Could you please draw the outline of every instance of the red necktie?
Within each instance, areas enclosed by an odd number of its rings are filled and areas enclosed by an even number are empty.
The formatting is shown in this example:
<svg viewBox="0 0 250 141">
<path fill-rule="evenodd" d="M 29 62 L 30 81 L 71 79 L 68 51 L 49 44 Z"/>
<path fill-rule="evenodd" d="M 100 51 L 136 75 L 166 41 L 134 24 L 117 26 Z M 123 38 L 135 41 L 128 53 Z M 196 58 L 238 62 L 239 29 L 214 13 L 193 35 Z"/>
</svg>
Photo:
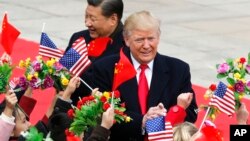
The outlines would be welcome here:
<svg viewBox="0 0 250 141">
<path fill-rule="evenodd" d="M 149 88 L 148 87 L 148 83 L 146 78 L 145 71 L 148 67 L 147 65 L 140 65 L 141 72 L 140 73 L 139 78 L 138 93 L 139 101 L 142 113 L 143 114 L 147 113 L 146 112 L 147 104 L 147 97 Z"/>
</svg>

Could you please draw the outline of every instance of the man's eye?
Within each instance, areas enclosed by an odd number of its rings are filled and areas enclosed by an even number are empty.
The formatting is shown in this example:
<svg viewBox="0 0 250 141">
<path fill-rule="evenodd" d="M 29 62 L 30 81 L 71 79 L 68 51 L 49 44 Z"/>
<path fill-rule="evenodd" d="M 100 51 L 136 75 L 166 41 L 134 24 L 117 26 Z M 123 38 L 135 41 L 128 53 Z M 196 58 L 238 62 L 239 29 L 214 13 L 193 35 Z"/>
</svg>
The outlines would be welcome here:
<svg viewBox="0 0 250 141">
<path fill-rule="evenodd" d="M 152 41 L 156 38 L 153 37 L 148 38 L 149 41 Z"/>
<path fill-rule="evenodd" d="M 139 39 L 135 39 L 135 42 L 139 43 L 143 42 L 144 39 L 140 38 Z"/>
</svg>

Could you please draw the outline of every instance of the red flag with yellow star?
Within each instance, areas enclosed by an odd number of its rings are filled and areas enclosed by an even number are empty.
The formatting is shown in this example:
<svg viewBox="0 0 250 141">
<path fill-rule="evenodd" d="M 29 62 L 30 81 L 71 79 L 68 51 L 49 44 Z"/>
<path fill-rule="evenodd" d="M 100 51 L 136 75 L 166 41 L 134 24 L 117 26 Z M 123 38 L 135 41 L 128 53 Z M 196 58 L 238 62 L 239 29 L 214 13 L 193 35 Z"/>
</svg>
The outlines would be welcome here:
<svg viewBox="0 0 250 141">
<path fill-rule="evenodd" d="M 108 43 L 109 43 L 110 40 L 112 43 L 112 39 L 108 37 L 99 37 L 101 38 L 96 38 L 96 39 L 91 41 L 88 45 L 88 56 L 97 57 L 101 55 L 106 48 Z"/>
<path fill-rule="evenodd" d="M 114 77 L 113 83 L 113 87 L 112 89 L 113 91 L 117 89 L 117 87 L 123 83 L 124 82 L 132 78 L 136 75 L 136 72 L 133 65 L 131 64 L 129 60 L 125 55 L 122 50 L 122 49 L 121 47 L 120 54 L 120 58 L 119 62 L 115 64 Z"/>
<path fill-rule="evenodd" d="M 20 32 L 21 31 L 19 31 L 13 26 L 9 23 L 7 17 L 7 13 L 5 13 L 2 24 L 2 28 L 1 43 L 5 50 L 7 54 L 11 55 L 12 51 L 13 45 L 18 36 L 19 36 Z"/>
</svg>

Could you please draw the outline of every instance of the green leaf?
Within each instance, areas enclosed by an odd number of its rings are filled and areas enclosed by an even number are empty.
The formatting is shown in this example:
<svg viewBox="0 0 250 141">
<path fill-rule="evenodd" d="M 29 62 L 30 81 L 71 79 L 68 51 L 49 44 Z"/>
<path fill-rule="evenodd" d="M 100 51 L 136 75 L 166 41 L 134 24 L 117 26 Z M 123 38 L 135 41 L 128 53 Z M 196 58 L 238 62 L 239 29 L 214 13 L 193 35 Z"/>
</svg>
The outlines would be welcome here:
<svg viewBox="0 0 250 141">
<path fill-rule="evenodd" d="M 232 58 L 228 58 L 226 61 L 229 66 L 232 67 L 234 66 L 234 60 Z"/>
<path fill-rule="evenodd" d="M 216 68 L 217 70 L 220 64 L 216 64 Z"/>
<path fill-rule="evenodd" d="M 5 93 L 6 91 L 6 86 L 8 85 L 9 81 L 10 78 L 12 73 L 13 67 L 12 68 L 9 64 L 5 63 L 1 66 L 0 67 L 0 85 L 1 85 L 0 89 L 0 93 Z"/>
<path fill-rule="evenodd" d="M 248 54 L 248 60 L 249 61 L 246 63 L 250 65 L 250 51 Z"/>
<path fill-rule="evenodd" d="M 233 78 L 227 77 L 227 82 L 231 85 L 233 86 L 235 84 L 235 80 Z"/>
<path fill-rule="evenodd" d="M 217 74 L 217 78 L 220 79 L 227 77 L 227 74 L 225 73 L 223 74 Z"/>
</svg>

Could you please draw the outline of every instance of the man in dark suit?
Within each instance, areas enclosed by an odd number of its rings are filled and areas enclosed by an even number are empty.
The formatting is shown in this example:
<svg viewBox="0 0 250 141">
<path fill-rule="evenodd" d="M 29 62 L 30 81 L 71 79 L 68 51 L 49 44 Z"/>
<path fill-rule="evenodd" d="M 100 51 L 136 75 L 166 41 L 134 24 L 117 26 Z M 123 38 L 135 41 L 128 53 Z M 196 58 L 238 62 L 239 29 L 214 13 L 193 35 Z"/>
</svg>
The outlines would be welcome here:
<svg viewBox="0 0 250 141">
<path fill-rule="evenodd" d="M 87 44 L 91 41 L 99 37 L 108 37 L 112 38 L 113 42 L 106 49 L 103 53 L 102 55 L 97 58 L 90 58 L 92 62 L 106 56 L 111 55 L 117 53 L 119 53 L 120 48 L 123 47 L 124 43 L 122 34 L 123 26 L 121 20 L 123 13 L 123 1 L 121 0 L 87 0 L 88 4 L 86 8 L 85 15 L 85 24 L 88 29 L 74 33 L 71 37 L 68 45 L 66 49 L 66 51 L 70 49 L 71 48 L 73 43 L 80 37 L 84 37 L 86 41 Z"/>
<path fill-rule="evenodd" d="M 72 45 L 78 38 L 83 37 L 85 38 L 86 44 L 88 44 L 93 40 L 99 37 L 110 37 L 113 41 L 108 45 L 106 49 L 100 56 L 96 57 L 89 57 L 89 58 L 92 63 L 104 57 L 115 54 L 119 53 L 120 49 L 124 46 L 124 42 L 122 33 L 123 29 L 123 25 L 121 21 L 123 14 L 123 1 L 121 0 L 87 0 L 88 4 L 86 8 L 85 15 L 85 24 L 88 29 L 74 33 L 71 37 L 68 46 L 66 49 L 67 52 L 72 46 Z M 91 92 L 88 87 L 87 87 L 83 84 L 81 84 L 81 85 L 75 92 L 72 96 L 73 103 L 75 104 L 78 99 L 78 97 L 82 97 L 87 95 L 91 93 Z M 91 80 L 89 80 L 88 73 L 92 73 L 87 70 L 81 77 L 83 80 L 87 82 L 87 84 L 91 85 Z"/>
<path fill-rule="evenodd" d="M 146 138 L 142 132 L 145 126 L 146 120 L 161 115 L 164 110 L 169 110 L 170 107 L 176 105 L 178 96 L 183 93 L 193 93 L 193 98 L 190 105 L 186 109 L 187 116 L 186 116 L 185 120 L 194 123 L 197 118 L 197 113 L 195 112 L 197 108 L 194 92 L 192 88 L 190 71 L 187 63 L 175 58 L 162 55 L 157 52 L 157 50 L 160 38 L 160 21 L 154 17 L 147 11 L 142 11 L 131 15 L 125 21 L 123 34 L 125 42 L 127 46 L 123 50 L 125 54 L 129 59 L 137 72 L 137 75 L 133 78 L 125 82 L 118 87 L 121 95 L 121 100 L 126 104 L 126 112 L 133 120 L 129 123 L 115 124 L 111 129 L 111 134 L 110 139 L 115 141 L 120 140 L 128 141 L 131 140 L 142 141 Z M 93 65 L 93 75 L 92 80 L 94 81 L 95 87 L 98 87 L 100 91 L 111 91 L 112 89 L 114 70 L 115 63 L 119 62 L 119 55 L 114 55 L 95 62 Z M 141 78 L 140 74 L 142 69 L 139 69 L 141 65 L 147 66 L 145 73 L 148 90 L 146 93 L 142 94 L 139 88 L 141 85 Z M 179 111 L 177 106 L 174 111 L 177 112 Z M 165 106 L 158 106 L 160 102 Z M 150 109 L 155 106 L 154 110 Z M 145 99 L 141 98 L 145 96 Z"/>
</svg>

